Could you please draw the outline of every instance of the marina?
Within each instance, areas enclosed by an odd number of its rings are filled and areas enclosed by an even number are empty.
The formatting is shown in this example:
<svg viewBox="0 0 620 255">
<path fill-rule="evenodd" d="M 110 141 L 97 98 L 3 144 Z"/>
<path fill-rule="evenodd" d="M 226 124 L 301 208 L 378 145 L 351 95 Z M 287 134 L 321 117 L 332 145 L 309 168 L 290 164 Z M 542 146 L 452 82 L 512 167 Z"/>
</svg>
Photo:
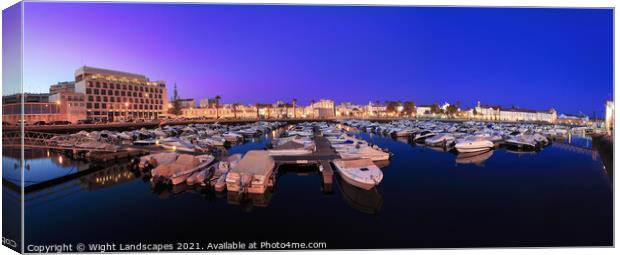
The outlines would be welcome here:
<svg viewBox="0 0 620 255">
<path fill-rule="evenodd" d="M 151 154 L 110 161 L 102 164 L 58 150 L 27 147 L 31 159 L 26 159 L 27 169 L 37 162 L 36 173 L 26 171 L 26 217 L 39 222 L 44 214 L 50 213 L 56 220 L 51 227 L 67 229 L 56 241 L 66 238 L 77 240 L 83 238 L 74 235 L 82 225 L 98 229 L 99 237 L 129 241 L 140 235 L 152 241 L 162 240 L 147 224 L 157 217 L 148 212 L 163 213 L 173 218 L 157 220 L 180 240 L 187 240 L 207 229 L 222 229 L 215 239 L 228 240 L 241 236 L 234 231 L 226 230 L 225 223 L 230 220 L 257 227 L 242 233 L 242 239 L 263 238 L 281 241 L 280 230 L 296 234 L 288 240 L 305 240 L 322 231 L 319 226 L 328 223 L 339 229 L 321 238 L 339 248 L 359 247 L 359 242 L 347 242 L 338 238 L 339 233 L 366 232 L 359 228 L 370 229 L 375 233 L 402 232 L 402 224 L 407 224 L 416 238 L 415 247 L 432 247 L 448 239 L 451 247 L 461 247 L 483 239 L 496 246 L 534 245 L 538 235 L 552 235 L 553 244 L 561 245 L 579 240 L 587 246 L 605 242 L 612 217 L 605 208 L 611 208 L 611 178 L 614 169 L 603 161 L 607 154 L 599 152 L 599 141 L 581 130 L 568 127 L 547 125 L 399 120 L 384 122 L 351 120 L 336 122 L 304 122 L 300 123 L 268 122 L 226 126 L 196 124 L 113 132 L 100 131 L 81 135 L 117 146 L 120 152 L 126 149 L 147 151 Z M 139 169 L 148 161 L 147 156 L 174 155 L 167 161 L 161 156 L 161 162 L 189 162 L 196 159 L 194 165 L 172 174 L 160 186 L 152 174 Z M 516 231 L 524 226 L 502 224 L 502 231 L 512 232 L 505 239 L 486 234 L 498 230 L 490 223 L 507 217 L 534 225 L 558 226 L 569 220 L 581 232 L 567 236 L 561 228 L 551 227 L 537 234 Z M 469 136 L 487 138 L 494 146 L 486 151 L 460 152 L 455 145 Z M 533 147 L 508 146 L 505 141 L 514 137 L 533 137 L 534 133 L 544 135 L 549 140 Z M 361 172 L 380 172 L 382 176 L 366 186 L 342 171 L 352 165 Z M 98 207 L 116 211 L 108 220 L 121 221 L 122 235 L 106 226 L 106 220 L 89 217 Z M 155 138 L 161 143 L 166 136 L 188 148 L 201 149 L 196 151 L 166 149 L 156 143 L 141 145 L 134 142 Z M 68 207 L 84 216 L 74 220 L 54 205 L 63 201 L 77 205 Z M 31 227 L 28 237 L 34 241 L 53 240 Z M 486 230 L 464 239 L 458 234 L 475 226 Z M 206 138 L 219 139 L 220 135 L 226 142 L 226 146 L 201 144 Z M 358 240 L 363 240 L 367 248 L 376 247 L 368 235 L 352 235 Z M 563 214 L 563 217 L 541 220 L 534 211 L 549 215 Z M 9 155 L 4 153 L 3 168 L 14 169 Z M 223 221 L 198 223 L 193 220 L 205 216 Z M 75 207 L 95 198 L 97 202 L 90 207 Z M 450 214 L 452 224 L 441 223 L 454 209 L 460 212 Z M 185 215 L 182 220 L 173 214 L 182 207 Z M 387 240 L 395 245 L 411 238 Z M 578 193 L 581 200 L 565 204 Z M 574 187 L 573 192 L 558 188 L 567 185 Z M 71 168 L 67 175 L 38 172 L 65 172 Z M 278 147 L 282 149 L 273 156 L 269 153 Z M 296 215 L 308 215 L 301 223 Z M 437 229 L 443 233 L 441 238 L 433 233 Z M 193 221 L 195 229 L 184 228 Z M 296 227 L 288 226 L 285 222 L 296 222 Z M 405 136 L 396 129 L 407 130 Z M 132 216 L 130 222 L 121 215 Z M 329 213 L 318 208 L 329 208 Z M 542 196 L 546 199 L 530 200 Z"/>
</svg>

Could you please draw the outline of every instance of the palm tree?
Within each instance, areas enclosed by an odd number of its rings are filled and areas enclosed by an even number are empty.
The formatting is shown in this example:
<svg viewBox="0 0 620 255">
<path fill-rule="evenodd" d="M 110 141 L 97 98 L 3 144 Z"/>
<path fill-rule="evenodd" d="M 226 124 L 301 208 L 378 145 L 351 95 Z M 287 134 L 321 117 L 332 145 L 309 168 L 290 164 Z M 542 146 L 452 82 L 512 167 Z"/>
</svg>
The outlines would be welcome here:
<svg viewBox="0 0 620 255">
<path fill-rule="evenodd" d="M 237 119 L 237 108 L 239 105 L 239 103 L 235 103 L 231 106 L 233 107 L 234 119 Z"/>
<path fill-rule="evenodd" d="M 315 117 L 314 105 L 316 102 L 316 100 L 312 99 L 311 102 L 312 110 L 312 114 L 314 120 Z"/>
<path fill-rule="evenodd" d="M 297 99 L 295 98 L 294 97 L 292 101 L 293 103 L 293 108 L 294 112 L 293 114 L 293 118 L 296 118 L 296 113 Z"/>
<path fill-rule="evenodd" d="M 216 105 L 216 119 L 219 119 L 219 107 L 221 98 L 222 97 L 218 95 L 215 97 Z"/>
<path fill-rule="evenodd" d="M 256 118 L 259 119 L 259 105 L 260 107 L 259 103 L 257 103 L 255 104 L 256 112 Z"/>
</svg>

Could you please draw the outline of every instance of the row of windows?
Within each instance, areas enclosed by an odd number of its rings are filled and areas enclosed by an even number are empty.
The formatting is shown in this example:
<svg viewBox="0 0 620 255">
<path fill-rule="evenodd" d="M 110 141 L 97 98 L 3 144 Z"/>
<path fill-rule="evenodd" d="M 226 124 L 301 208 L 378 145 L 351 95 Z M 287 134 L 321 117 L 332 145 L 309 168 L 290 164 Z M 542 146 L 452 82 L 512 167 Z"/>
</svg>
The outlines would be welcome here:
<svg viewBox="0 0 620 255">
<path fill-rule="evenodd" d="M 153 117 L 157 117 L 158 113 L 142 112 L 105 112 L 95 111 L 93 112 L 87 112 L 87 114 L 90 118 L 90 116 L 101 115 L 108 115 L 121 116 L 132 115 L 135 117 L 146 117 L 148 116 Z"/>
<path fill-rule="evenodd" d="M 60 109 L 58 105 L 54 104 L 31 104 L 25 103 L 23 107 L 24 114 L 56 114 L 60 113 Z M 9 105 L 3 105 L 3 114 L 21 114 L 22 104 L 11 104 Z"/>
<path fill-rule="evenodd" d="M 90 102 L 85 105 L 89 109 L 93 108 L 96 109 L 102 108 L 104 109 L 109 107 L 109 109 L 130 110 L 132 109 L 137 110 L 161 110 L 164 108 L 160 105 L 144 105 L 140 104 L 136 105 L 130 105 L 124 106 L 126 105 L 99 103 L 90 103 Z"/>
<path fill-rule="evenodd" d="M 134 90 L 142 92 L 158 93 L 162 93 L 163 90 L 161 88 L 149 87 L 144 87 L 147 85 L 136 85 L 118 84 L 120 83 L 112 84 L 113 83 L 108 84 L 107 82 L 103 82 L 95 81 L 97 82 L 89 81 L 87 82 L 89 88 L 95 87 L 96 88 L 102 88 L 106 89 L 108 88 L 113 89 L 115 88 L 119 90 L 121 89 L 124 90 Z"/>
<path fill-rule="evenodd" d="M 152 104 L 163 104 L 163 101 L 161 100 L 150 99 L 138 98 L 135 99 L 131 98 L 124 100 L 120 97 L 94 96 L 88 96 L 88 101 L 91 102 L 108 102 L 108 100 L 113 103 L 115 102 L 122 103 L 126 102 L 131 103 Z"/>
<path fill-rule="evenodd" d="M 108 95 L 136 97 L 142 97 L 146 96 L 143 93 L 139 92 L 130 92 L 114 90 L 115 91 L 111 90 L 100 89 L 102 90 L 97 89 L 93 89 L 87 88 L 86 90 L 86 94 L 92 94 L 99 95 L 101 91 L 101 95 Z M 156 98 L 161 99 L 163 95 L 159 94 L 148 94 L 147 97 L 150 98 Z"/>
<path fill-rule="evenodd" d="M 68 101 L 84 101 L 84 97 L 82 96 L 68 96 L 62 95 L 61 98 L 64 102 L 65 100 Z"/>
</svg>

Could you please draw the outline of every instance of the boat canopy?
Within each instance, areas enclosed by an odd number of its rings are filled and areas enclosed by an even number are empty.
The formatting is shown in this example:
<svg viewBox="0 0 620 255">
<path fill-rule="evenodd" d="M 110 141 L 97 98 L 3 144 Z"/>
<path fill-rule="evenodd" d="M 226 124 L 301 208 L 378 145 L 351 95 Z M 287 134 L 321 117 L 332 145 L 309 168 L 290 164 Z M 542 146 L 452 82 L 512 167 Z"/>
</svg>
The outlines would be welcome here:
<svg viewBox="0 0 620 255">
<path fill-rule="evenodd" d="M 271 156 L 269 155 L 268 151 L 258 150 L 252 150 L 247 152 L 241 160 L 234 168 L 229 171 L 232 173 L 237 173 L 241 174 L 244 173 L 251 174 L 267 176 L 273 170 L 275 166 L 275 162 Z"/>
</svg>

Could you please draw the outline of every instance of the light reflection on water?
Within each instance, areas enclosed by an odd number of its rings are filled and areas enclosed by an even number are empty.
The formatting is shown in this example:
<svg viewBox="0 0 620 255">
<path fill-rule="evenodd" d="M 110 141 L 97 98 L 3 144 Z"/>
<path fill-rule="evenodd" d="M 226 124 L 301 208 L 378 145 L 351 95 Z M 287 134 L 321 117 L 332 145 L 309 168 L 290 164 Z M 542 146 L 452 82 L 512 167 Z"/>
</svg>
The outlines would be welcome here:
<svg viewBox="0 0 620 255">
<path fill-rule="evenodd" d="M 283 241 L 316 240 L 318 234 L 334 248 L 510 246 L 587 245 L 607 245 L 611 243 L 612 224 L 611 203 L 612 195 L 608 177 L 602 169 L 602 163 L 596 152 L 587 153 L 560 146 L 565 143 L 579 146 L 589 143 L 576 136 L 567 141 L 558 141 L 536 153 L 514 152 L 502 149 L 476 155 L 457 154 L 410 143 L 406 140 L 363 133 L 356 134 L 394 153 L 392 160 L 383 166 L 385 178 L 377 190 L 363 191 L 349 185 L 336 176 L 332 187 L 321 186 L 321 176 L 315 169 L 288 167 L 281 169 L 274 191 L 265 194 L 240 196 L 234 193 L 218 193 L 208 190 L 180 185 L 170 189 L 152 191 L 147 180 L 127 170 L 126 165 L 115 165 L 66 183 L 28 194 L 26 200 L 26 215 L 31 223 L 26 230 L 28 240 L 50 243 L 69 240 L 173 241 L 184 241 L 208 237 L 212 240 L 276 240 Z M 87 166 L 44 152 L 41 158 L 28 160 L 33 178 L 54 176 L 37 172 L 37 168 L 57 173 Z M 270 138 L 261 136 L 252 141 L 229 148 L 230 154 L 265 148 Z M 170 232 L 163 235 L 150 225 L 154 223 Z M 98 231 L 89 237 L 79 234 L 92 228 Z M 220 229 L 217 233 L 207 234 L 204 229 Z M 38 224 L 50 225 L 44 229 L 37 228 Z M 331 226 L 326 233 L 324 225 Z"/>
</svg>

